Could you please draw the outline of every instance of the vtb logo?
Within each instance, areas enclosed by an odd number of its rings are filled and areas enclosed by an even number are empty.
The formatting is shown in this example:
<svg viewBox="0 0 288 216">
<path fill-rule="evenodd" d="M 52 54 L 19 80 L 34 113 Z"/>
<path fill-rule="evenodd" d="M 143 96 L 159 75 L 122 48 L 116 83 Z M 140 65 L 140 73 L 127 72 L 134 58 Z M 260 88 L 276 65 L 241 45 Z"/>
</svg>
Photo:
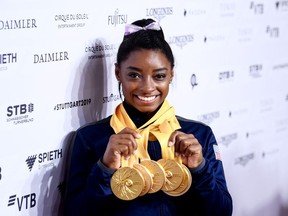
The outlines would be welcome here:
<svg viewBox="0 0 288 216">
<path fill-rule="evenodd" d="M 12 206 L 16 204 L 18 208 L 19 211 L 21 211 L 23 207 L 26 209 L 35 207 L 36 205 L 36 195 L 35 193 L 31 193 L 23 196 L 19 197 L 18 198 L 16 194 L 9 197 L 8 203 L 7 207 Z"/>
<path fill-rule="evenodd" d="M 11 106 L 10 105 L 7 109 L 7 116 L 10 117 L 13 115 L 20 115 L 28 113 L 26 112 L 30 112 L 30 113 L 34 111 L 34 104 L 30 103 L 31 104 L 23 104 Z"/>
</svg>

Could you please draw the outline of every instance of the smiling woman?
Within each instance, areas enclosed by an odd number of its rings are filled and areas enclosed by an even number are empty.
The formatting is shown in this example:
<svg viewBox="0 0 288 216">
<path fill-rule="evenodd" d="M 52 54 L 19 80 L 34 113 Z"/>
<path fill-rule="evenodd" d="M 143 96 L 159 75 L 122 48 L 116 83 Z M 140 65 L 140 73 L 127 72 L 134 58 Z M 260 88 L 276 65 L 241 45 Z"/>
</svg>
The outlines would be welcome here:
<svg viewBox="0 0 288 216">
<path fill-rule="evenodd" d="M 119 89 L 123 91 L 124 99 L 116 108 L 114 114 L 102 120 L 79 128 L 75 134 L 67 186 L 65 215 L 96 215 L 100 212 L 104 212 L 108 215 L 148 215 L 197 215 L 230 216 L 232 212 L 232 199 L 227 188 L 221 159 L 218 155 L 216 139 L 210 127 L 202 123 L 180 117 L 175 114 L 174 108 L 170 106 L 166 98 L 169 91 L 169 85 L 174 75 L 174 57 L 171 49 L 165 38 L 160 24 L 151 19 L 143 19 L 126 26 L 123 40 L 119 47 L 115 67 L 115 75 L 119 83 Z"/>
</svg>

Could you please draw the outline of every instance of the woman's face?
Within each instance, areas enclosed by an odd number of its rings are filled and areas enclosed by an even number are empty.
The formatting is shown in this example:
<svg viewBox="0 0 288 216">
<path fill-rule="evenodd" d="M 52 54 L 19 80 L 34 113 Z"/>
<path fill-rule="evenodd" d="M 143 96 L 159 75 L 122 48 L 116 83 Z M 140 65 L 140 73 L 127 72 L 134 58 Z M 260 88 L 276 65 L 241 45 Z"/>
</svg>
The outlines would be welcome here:
<svg viewBox="0 0 288 216">
<path fill-rule="evenodd" d="M 138 110 L 142 112 L 149 113 L 154 112 L 163 102 L 168 94 L 169 90 L 169 84 L 172 79 L 174 74 L 171 64 L 163 53 L 159 51 L 144 49 L 131 52 L 127 60 L 123 61 L 120 66 L 116 64 L 115 71 L 117 80 L 121 82 L 124 96 L 126 102 L 134 107 Z"/>
</svg>

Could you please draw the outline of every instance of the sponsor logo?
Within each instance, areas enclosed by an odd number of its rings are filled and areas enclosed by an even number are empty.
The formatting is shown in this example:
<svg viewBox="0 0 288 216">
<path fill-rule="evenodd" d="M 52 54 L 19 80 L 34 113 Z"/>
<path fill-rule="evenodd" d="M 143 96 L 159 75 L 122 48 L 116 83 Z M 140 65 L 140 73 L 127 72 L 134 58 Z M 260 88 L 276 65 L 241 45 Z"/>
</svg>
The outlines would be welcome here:
<svg viewBox="0 0 288 216">
<path fill-rule="evenodd" d="M 234 77 L 234 71 L 223 71 L 225 72 L 220 72 L 219 75 L 219 81 L 223 81 L 232 80 Z"/>
<path fill-rule="evenodd" d="M 162 19 L 168 15 L 173 15 L 173 7 L 163 7 L 161 8 L 147 8 L 146 11 L 146 16 L 151 17 L 153 17 L 160 22 Z"/>
<path fill-rule="evenodd" d="M 37 201 L 36 200 L 36 195 L 35 193 L 31 193 L 23 196 L 17 196 L 17 194 L 16 194 L 9 196 L 8 203 L 8 205 L 6 206 L 10 207 L 16 205 L 17 205 L 19 211 L 22 211 L 24 209 L 30 209 L 36 206 Z"/>
<path fill-rule="evenodd" d="M 264 133 L 264 131 L 260 129 L 258 130 L 257 130 L 246 132 L 246 137 L 247 139 L 255 136 L 260 135 L 263 133 Z"/>
<path fill-rule="evenodd" d="M 273 68 L 273 70 L 278 70 L 279 68 L 279 70 L 283 69 L 287 69 L 288 67 L 288 63 L 284 63 L 282 64 L 274 65 Z"/>
<path fill-rule="evenodd" d="M 192 74 L 190 79 L 190 83 L 192 87 L 193 90 L 194 88 L 194 87 L 198 85 L 196 74 Z"/>
<path fill-rule="evenodd" d="M 76 14 L 68 14 L 56 15 L 54 16 L 54 20 L 59 23 L 58 26 L 59 29 L 80 27 L 84 27 L 85 26 L 85 22 L 82 21 L 87 20 L 88 20 L 88 14 L 86 13 L 78 13 Z"/>
<path fill-rule="evenodd" d="M 215 42 L 223 41 L 225 40 L 225 36 L 223 35 L 211 35 L 207 36 L 204 36 L 204 43 Z"/>
<path fill-rule="evenodd" d="M 220 14 L 221 17 L 230 17 L 234 16 L 236 8 L 235 3 L 231 3 L 225 2 L 226 3 L 221 3 L 219 4 Z"/>
<path fill-rule="evenodd" d="M 249 153 L 251 154 L 244 155 L 239 157 L 235 159 L 235 164 L 238 165 L 246 166 L 252 159 L 254 159 L 255 156 L 254 153 Z"/>
<path fill-rule="evenodd" d="M 178 46 L 182 49 L 183 47 L 189 43 L 194 41 L 194 36 L 191 34 L 187 35 L 185 35 L 179 36 L 169 37 L 168 43 L 172 45 L 172 44 L 176 44 Z"/>
<path fill-rule="evenodd" d="M 276 1 L 275 4 L 277 10 L 280 11 L 288 11 L 288 1 L 287 0 L 284 0 L 280 1 Z"/>
<path fill-rule="evenodd" d="M 225 145 L 226 146 L 230 145 L 232 142 L 238 138 L 238 134 L 237 133 L 233 133 L 231 134 L 230 134 L 223 136 L 218 139 L 218 143 L 221 144 Z"/>
<path fill-rule="evenodd" d="M 251 2 L 250 5 L 250 11 L 251 9 L 254 13 L 255 14 L 263 14 L 264 12 L 264 6 L 263 4 Z"/>
<path fill-rule="evenodd" d="M 26 161 L 25 161 L 30 172 L 33 168 L 35 164 L 35 162 L 37 162 L 39 166 L 38 169 L 45 168 L 53 167 L 55 164 L 54 165 L 55 160 L 58 160 L 62 158 L 63 154 L 63 153 L 62 149 L 57 149 L 47 152 L 45 152 L 33 155 L 27 157 Z"/>
<path fill-rule="evenodd" d="M 243 42 L 250 41 L 253 33 L 253 28 L 242 28 L 238 29 L 238 36 L 239 36 L 238 40 L 239 42 Z"/>
<path fill-rule="evenodd" d="M 280 31 L 278 27 L 274 27 L 268 26 L 266 28 L 266 34 L 270 36 L 270 38 L 278 38 L 280 33 Z"/>
<path fill-rule="evenodd" d="M 275 125 L 275 131 L 278 133 L 282 132 L 287 131 L 288 127 L 287 129 L 288 123 L 288 119 L 286 118 L 287 119 L 282 119 L 276 120 Z"/>
<path fill-rule="evenodd" d="M 86 106 L 90 104 L 91 104 L 91 98 L 87 99 L 86 99 L 75 101 L 67 102 L 58 104 L 54 106 L 54 109 L 55 111 L 67 109 L 71 109 L 77 107 Z"/>
<path fill-rule="evenodd" d="M 125 24 L 127 23 L 128 15 L 126 14 L 119 14 L 119 9 L 116 9 L 114 13 L 114 15 L 108 15 L 108 25 L 116 26 L 117 25 Z"/>
<path fill-rule="evenodd" d="M 100 59 L 108 57 L 111 57 L 116 55 L 117 48 L 118 48 L 117 44 L 102 44 L 102 42 L 98 42 L 94 45 L 90 46 L 86 46 L 85 48 L 85 52 L 90 54 L 92 54 L 88 56 L 88 59 Z"/>
<path fill-rule="evenodd" d="M 34 54 L 34 64 L 41 63 L 55 62 L 60 61 L 64 61 L 69 60 L 68 56 L 68 52 L 66 51 L 61 51 L 59 52 L 46 53 L 40 54 Z"/>
<path fill-rule="evenodd" d="M 279 149 L 270 149 L 272 150 L 263 151 L 262 156 L 262 158 L 268 158 L 266 157 L 271 156 L 279 153 Z"/>
<path fill-rule="evenodd" d="M 122 99 L 121 98 L 120 94 L 115 94 L 115 96 L 112 92 L 110 95 L 111 96 L 104 96 L 102 101 L 104 102 L 102 103 L 107 103 L 115 101 Z"/>
<path fill-rule="evenodd" d="M 263 65 L 261 64 L 253 64 L 255 65 L 250 65 L 249 68 L 249 75 L 254 78 L 258 78 L 262 76 L 261 74 L 263 69 Z"/>
<path fill-rule="evenodd" d="M 5 64 L 16 63 L 17 61 L 17 53 L 6 53 L 4 54 L 0 54 L 0 64 Z"/>
<path fill-rule="evenodd" d="M 273 107 L 273 102 L 274 104 L 273 98 L 266 98 L 268 99 L 260 100 L 259 104 L 260 102 L 260 110 L 258 111 L 263 112 L 271 111 Z"/>
<path fill-rule="evenodd" d="M 234 110 L 230 110 L 228 114 L 229 117 L 231 118 L 235 116 L 242 115 L 246 114 L 248 111 L 248 110 L 243 108 L 243 109 Z"/>
<path fill-rule="evenodd" d="M 33 117 L 30 116 L 33 111 L 34 111 L 34 104 L 32 103 L 28 103 L 30 104 L 23 104 L 11 106 L 7 107 L 7 122 L 11 122 L 16 125 L 26 123 L 32 122 L 34 121 Z"/>
<path fill-rule="evenodd" d="M 184 9 L 183 15 L 185 16 L 183 17 L 194 16 L 206 15 L 206 11 L 203 9 Z"/>
<path fill-rule="evenodd" d="M 17 63 L 17 53 L 4 53 L 0 54 L 0 71 L 5 70 L 7 70 L 8 67 L 6 65 L 8 64 Z"/>
<path fill-rule="evenodd" d="M 198 116 L 198 120 L 209 125 L 211 123 L 216 119 L 220 117 L 220 112 L 218 111 L 210 113 L 209 113 Z"/>
<path fill-rule="evenodd" d="M 36 21 L 35 19 L 20 19 L 18 20 L 0 20 L 0 31 L 3 30 L 21 29 L 28 29 L 37 28 Z"/>
</svg>

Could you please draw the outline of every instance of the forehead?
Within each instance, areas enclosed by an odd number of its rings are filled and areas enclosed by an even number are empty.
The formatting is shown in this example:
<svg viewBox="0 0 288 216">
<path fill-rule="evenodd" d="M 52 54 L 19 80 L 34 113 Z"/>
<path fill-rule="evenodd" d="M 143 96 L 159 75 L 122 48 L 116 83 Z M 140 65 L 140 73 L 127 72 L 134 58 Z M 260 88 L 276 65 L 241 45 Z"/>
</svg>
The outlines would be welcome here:
<svg viewBox="0 0 288 216">
<path fill-rule="evenodd" d="M 171 65 L 167 58 L 160 50 L 140 49 L 138 50 L 132 51 L 128 56 L 128 58 L 121 64 L 132 66 L 142 65 L 143 66 L 153 65 L 158 66 L 163 66 L 165 65 L 166 67 Z"/>
</svg>

